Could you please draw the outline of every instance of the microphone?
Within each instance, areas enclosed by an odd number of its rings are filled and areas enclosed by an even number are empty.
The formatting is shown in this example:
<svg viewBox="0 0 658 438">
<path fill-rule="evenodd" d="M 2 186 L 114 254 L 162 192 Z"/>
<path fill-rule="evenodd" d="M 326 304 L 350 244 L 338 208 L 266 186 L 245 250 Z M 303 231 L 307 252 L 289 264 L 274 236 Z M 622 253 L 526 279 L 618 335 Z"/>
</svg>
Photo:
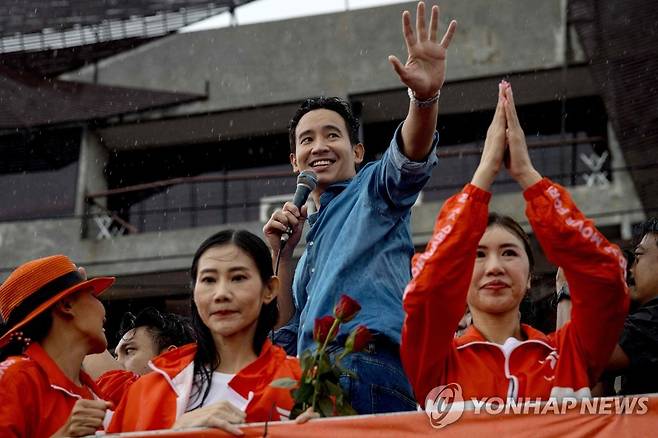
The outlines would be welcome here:
<svg viewBox="0 0 658 438">
<path fill-rule="evenodd" d="M 299 210 L 305 204 L 310 194 L 317 186 L 317 176 L 312 170 L 304 170 L 297 176 L 297 187 L 292 202 Z M 293 231 L 289 227 L 281 236 L 281 249 L 286 244 Z"/>
</svg>

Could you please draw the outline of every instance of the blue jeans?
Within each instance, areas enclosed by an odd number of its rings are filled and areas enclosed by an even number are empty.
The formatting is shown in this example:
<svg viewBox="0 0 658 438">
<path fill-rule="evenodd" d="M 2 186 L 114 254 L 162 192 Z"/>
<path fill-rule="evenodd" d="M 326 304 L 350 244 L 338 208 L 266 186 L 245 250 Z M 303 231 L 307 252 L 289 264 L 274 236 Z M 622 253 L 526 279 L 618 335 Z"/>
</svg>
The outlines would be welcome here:
<svg viewBox="0 0 658 438">
<path fill-rule="evenodd" d="M 371 414 L 417 410 L 411 387 L 403 370 L 399 354 L 399 346 L 389 341 L 374 341 L 362 352 L 349 354 L 341 360 L 341 365 L 345 368 L 356 374 L 356 378 L 345 374 L 341 376 L 340 383 L 343 390 L 349 397 L 352 407 L 360 414 Z M 330 352 L 332 362 L 343 349 L 337 349 Z"/>
</svg>

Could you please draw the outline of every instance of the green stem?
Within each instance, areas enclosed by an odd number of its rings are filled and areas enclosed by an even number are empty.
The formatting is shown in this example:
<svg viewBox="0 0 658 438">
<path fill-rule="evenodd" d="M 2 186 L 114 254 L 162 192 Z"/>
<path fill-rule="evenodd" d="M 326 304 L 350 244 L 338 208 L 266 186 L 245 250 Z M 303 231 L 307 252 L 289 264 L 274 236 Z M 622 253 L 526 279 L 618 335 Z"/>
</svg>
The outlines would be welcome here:
<svg viewBox="0 0 658 438">
<path fill-rule="evenodd" d="M 313 411 L 317 412 L 317 397 L 319 390 L 319 378 L 320 374 L 319 369 L 319 361 L 322 356 L 323 355 L 334 330 L 340 323 L 340 319 L 336 318 L 333 323 L 320 349 L 316 352 L 314 361 L 314 365 L 317 366 L 317 373 L 314 380 L 314 388 L 312 402 Z"/>
</svg>

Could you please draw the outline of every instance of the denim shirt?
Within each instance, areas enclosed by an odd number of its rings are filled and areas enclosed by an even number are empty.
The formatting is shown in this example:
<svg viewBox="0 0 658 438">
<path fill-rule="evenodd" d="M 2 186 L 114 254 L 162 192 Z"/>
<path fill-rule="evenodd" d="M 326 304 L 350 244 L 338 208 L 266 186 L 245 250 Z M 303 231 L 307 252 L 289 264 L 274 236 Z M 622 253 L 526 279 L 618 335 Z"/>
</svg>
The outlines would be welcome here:
<svg viewBox="0 0 658 438">
<path fill-rule="evenodd" d="M 334 307 L 341 294 L 347 294 L 359 302 L 362 309 L 354 320 L 342 325 L 339 337 L 345 336 L 358 325 L 365 325 L 374 333 L 385 336 L 399 345 L 404 315 L 402 304 L 402 294 L 411 277 L 410 261 L 414 251 L 410 226 L 410 213 L 420 191 L 430 178 L 432 169 L 437 163 L 436 148 L 439 134 L 435 132 L 431 151 L 424 162 L 414 162 L 404 156 L 398 145 L 401 127 L 398 127 L 389 147 L 382 158 L 363 167 L 353 179 L 329 186 L 321 196 L 319 211 L 308 217 L 310 229 L 306 236 L 306 248 L 296 267 L 292 288 L 296 312 L 290 322 L 275 333 L 274 340 L 285 348 L 290 355 L 313 347 L 313 329 L 315 319 L 327 315 L 332 315 Z"/>
</svg>

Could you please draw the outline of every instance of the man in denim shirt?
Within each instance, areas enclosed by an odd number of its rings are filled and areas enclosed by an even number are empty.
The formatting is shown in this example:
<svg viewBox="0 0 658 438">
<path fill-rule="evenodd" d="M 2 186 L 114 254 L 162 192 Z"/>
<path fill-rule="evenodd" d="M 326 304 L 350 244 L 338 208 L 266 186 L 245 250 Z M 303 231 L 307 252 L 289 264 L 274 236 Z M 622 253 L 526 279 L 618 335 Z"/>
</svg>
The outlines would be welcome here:
<svg viewBox="0 0 658 438">
<path fill-rule="evenodd" d="M 358 140 L 358 123 L 346 102 L 338 98 L 307 98 L 294 115 L 289 128 L 291 151 L 290 158 L 294 171 L 312 170 L 318 175 L 318 185 L 311 195 L 319 211 L 309 217 L 310 230 L 306 237 L 306 249 L 293 273 L 292 255 L 294 248 L 300 239 L 306 215 L 306 208 L 298 209 L 290 202 L 274 213 L 263 230 L 276 258 L 281 250 L 279 274 L 283 292 L 279 299 L 281 318 L 275 340 L 293 354 L 313 347 L 313 330 L 315 319 L 331 314 L 340 295 L 345 293 L 358 301 L 363 307 L 356 319 L 342 326 L 332 354 L 338 354 L 347 334 L 358 325 L 366 325 L 376 336 L 364 353 L 350 354 L 341 363 L 356 374 L 356 379 L 345 375 L 340 382 L 359 414 L 415 410 L 414 398 L 399 359 L 400 334 L 404 316 L 401 300 L 403 291 L 410 278 L 410 260 L 413 253 L 410 226 L 410 211 L 437 161 L 435 150 L 438 139 L 436 129 L 439 91 L 444 82 L 446 52 L 456 28 L 456 22 L 451 22 L 441 42 L 437 42 L 439 7 L 433 7 L 428 31 L 425 24 L 424 4 L 420 2 L 417 9 L 416 32 L 412 30 L 409 11 L 403 12 L 403 31 L 408 51 L 406 66 L 393 56 L 388 57 L 400 79 L 408 88 L 411 100 L 407 117 L 398 129 L 382 159 L 368 164 L 357 175 L 355 167 L 363 161 L 364 147 Z M 280 235 L 289 228 L 292 232 L 287 244 L 280 249 Z"/>
</svg>

